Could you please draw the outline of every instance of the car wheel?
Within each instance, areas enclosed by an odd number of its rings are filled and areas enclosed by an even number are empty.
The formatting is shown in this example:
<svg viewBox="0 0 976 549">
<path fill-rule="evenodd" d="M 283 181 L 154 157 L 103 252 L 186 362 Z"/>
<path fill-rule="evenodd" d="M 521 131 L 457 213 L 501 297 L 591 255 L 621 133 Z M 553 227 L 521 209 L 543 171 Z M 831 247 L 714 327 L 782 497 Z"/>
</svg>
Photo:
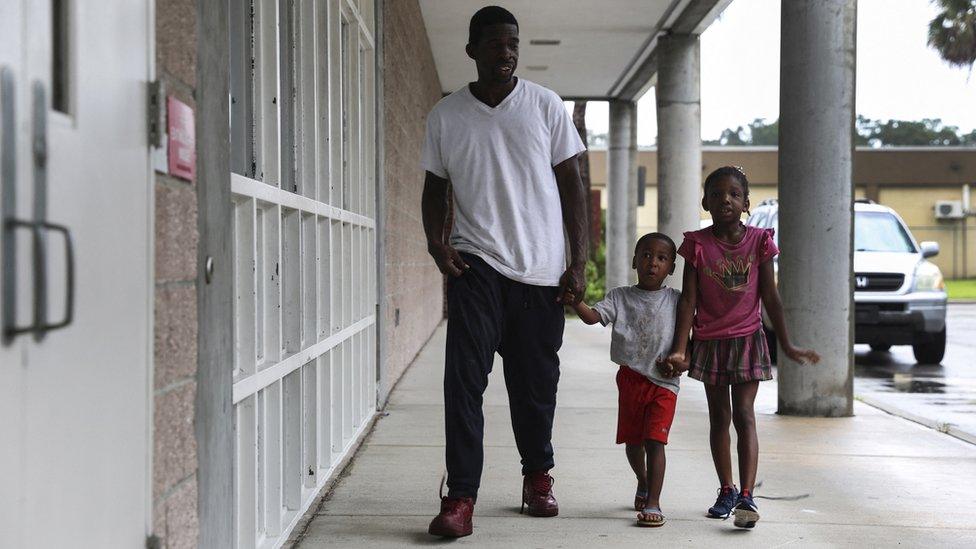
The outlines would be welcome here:
<svg viewBox="0 0 976 549">
<path fill-rule="evenodd" d="M 891 344 L 871 344 L 870 347 L 873 351 L 882 352 L 886 352 L 890 350 L 891 346 Z"/>
<path fill-rule="evenodd" d="M 922 364 L 940 364 L 945 354 L 946 342 L 946 330 L 944 327 L 943 330 L 936 334 L 932 340 L 925 343 L 913 344 L 913 350 L 916 361 Z"/>
<path fill-rule="evenodd" d="M 769 350 L 771 362 L 774 364 L 777 364 L 778 352 L 778 347 L 776 335 L 773 331 L 768 329 L 763 325 L 763 330 L 766 338 L 767 344 Z"/>
</svg>

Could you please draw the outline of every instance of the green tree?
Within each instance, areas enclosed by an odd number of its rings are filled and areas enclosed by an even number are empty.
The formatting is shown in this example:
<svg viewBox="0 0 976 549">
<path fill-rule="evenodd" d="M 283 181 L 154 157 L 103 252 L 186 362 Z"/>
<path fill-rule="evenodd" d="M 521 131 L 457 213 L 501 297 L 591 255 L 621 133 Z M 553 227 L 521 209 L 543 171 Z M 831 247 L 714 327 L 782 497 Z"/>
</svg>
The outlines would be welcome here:
<svg viewBox="0 0 976 549">
<path fill-rule="evenodd" d="M 944 124 L 940 119 L 925 119 L 918 121 L 890 120 L 871 120 L 859 115 L 856 126 L 857 131 L 856 144 L 862 145 L 879 146 L 950 146 L 971 145 L 975 144 L 970 134 L 960 135 L 958 127 Z"/>
<path fill-rule="evenodd" d="M 928 37 L 928 44 L 939 52 L 940 56 L 950 65 L 971 70 L 976 60 L 976 0 L 932 0 L 941 11 L 929 24 Z"/>
<path fill-rule="evenodd" d="M 976 129 L 967 134 L 961 134 L 958 127 L 944 124 L 941 119 L 923 119 L 919 121 L 891 120 L 873 120 L 858 114 L 856 119 L 854 140 L 856 146 L 976 146 Z M 702 141 L 706 145 L 737 146 L 778 145 L 778 120 L 768 124 L 764 119 L 754 119 L 751 124 L 725 129 L 718 140 Z"/>
<path fill-rule="evenodd" d="M 756 119 L 749 124 L 750 140 L 752 145 L 761 145 L 778 146 L 778 120 L 771 123 L 767 124 L 764 119 Z"/>
<path fill-rule="evenodd" d="M 778 143 L 778 120 L 767 124 L 765 119 L 758 118 L 744 126 L 739 126 L 734 129 L 730 128 L 724 129 L 718 140 L 710 140 L 702 141 L 706 145 L 736 146 L 761 145 L 767 145 L 776 146 Z"/>
</svg>

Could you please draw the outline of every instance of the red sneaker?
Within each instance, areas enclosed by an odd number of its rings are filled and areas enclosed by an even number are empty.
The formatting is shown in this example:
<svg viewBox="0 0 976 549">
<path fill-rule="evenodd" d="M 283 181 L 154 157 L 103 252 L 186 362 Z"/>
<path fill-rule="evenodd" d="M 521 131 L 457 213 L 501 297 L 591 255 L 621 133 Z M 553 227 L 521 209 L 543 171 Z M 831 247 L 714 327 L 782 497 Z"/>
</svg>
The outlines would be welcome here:
<svg viewBox="0 0 976 549">
<path fill-rule="evenodd" d="M 442 497 L 440 512 L 430 523 L 428 531 L 430 535 L 446 537 L 462 537 L 472 534 L 472 520 L 474 500 L 468 497 Z"/>
<path fill-rule="evenodd" d="M 558 515 L 558 506 L 552 490 L 554 479 L 544 470 L 527 474 L 523 478 L 522 512 L 527 511 L 529 515 L 539 517 L 552 517 Z"/>
</svg>

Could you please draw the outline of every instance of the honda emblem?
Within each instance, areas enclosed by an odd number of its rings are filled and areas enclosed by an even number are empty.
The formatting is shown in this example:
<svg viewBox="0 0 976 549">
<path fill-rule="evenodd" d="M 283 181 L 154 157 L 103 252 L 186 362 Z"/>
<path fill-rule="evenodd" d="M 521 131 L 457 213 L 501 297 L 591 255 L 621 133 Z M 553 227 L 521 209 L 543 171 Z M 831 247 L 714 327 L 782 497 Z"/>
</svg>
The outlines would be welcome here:
<svg viewBox="0 0 976 549">
<path fill-rule="evenodd" d="M 866 288 L 868 285 L 868 278 L 865 276 L 856 276 L 855 279 L 856 288 Z"/>
</svg>

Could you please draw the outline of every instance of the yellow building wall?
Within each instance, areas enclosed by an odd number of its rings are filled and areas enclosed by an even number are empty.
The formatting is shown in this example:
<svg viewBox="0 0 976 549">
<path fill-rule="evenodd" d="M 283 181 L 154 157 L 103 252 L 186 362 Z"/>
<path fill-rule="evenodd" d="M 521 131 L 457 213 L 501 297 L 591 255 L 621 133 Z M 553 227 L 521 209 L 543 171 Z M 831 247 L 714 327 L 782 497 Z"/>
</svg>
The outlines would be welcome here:
<svg viewBox="0 0 976 549">
<path fill-rule="evenodd" d="M 879 202 L 896 210 L 909 226 L 917 241 L 934 241 L 940 244 L 940 254 L 930 260 L 941 268 L 946 278 L 963 278 L 976 277 L 976 218 L 961 220 L 939 220 L 934 217 L 934 204 L 936 200 L 962 200 L 962 189 L 958 186 L 935 186 L 915 187 L 900 186 L 896 187 L 881 187 L 879 191 Z"/>
</svg>

